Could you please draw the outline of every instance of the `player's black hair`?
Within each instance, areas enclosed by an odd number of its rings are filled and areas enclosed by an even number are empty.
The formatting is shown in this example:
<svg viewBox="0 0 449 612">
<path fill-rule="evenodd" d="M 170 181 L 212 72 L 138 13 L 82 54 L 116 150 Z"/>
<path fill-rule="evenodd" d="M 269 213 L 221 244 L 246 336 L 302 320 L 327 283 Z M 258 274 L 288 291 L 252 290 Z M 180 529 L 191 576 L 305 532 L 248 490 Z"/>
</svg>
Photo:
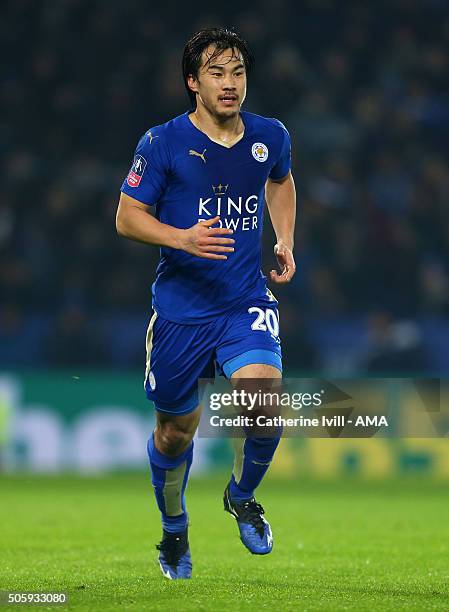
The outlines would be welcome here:
<svg viewBox="0 0 449 612">
<path fill-rule="evenodd" d="M 218 28 L 202 29 L 196 33 L 189 39 L 184 48 L 182 63 L 182 67 L 184 82 L 188 95 L 193 106 L 196 107 L 196 94 L 188 87 L 187 80 L 189 75 L 198 76 L 198 72 L 201 65 L 202 54 L 204 50 L 211 45 L 215 45 L 215 50 L 208 60 L 208 64 L 226 49 L 233 49 L 240 52 L 244 63 L 246 72 L 249 73 L 254 64 L 254 59 L 246 41 L 234 29 Z"/>
</svg>

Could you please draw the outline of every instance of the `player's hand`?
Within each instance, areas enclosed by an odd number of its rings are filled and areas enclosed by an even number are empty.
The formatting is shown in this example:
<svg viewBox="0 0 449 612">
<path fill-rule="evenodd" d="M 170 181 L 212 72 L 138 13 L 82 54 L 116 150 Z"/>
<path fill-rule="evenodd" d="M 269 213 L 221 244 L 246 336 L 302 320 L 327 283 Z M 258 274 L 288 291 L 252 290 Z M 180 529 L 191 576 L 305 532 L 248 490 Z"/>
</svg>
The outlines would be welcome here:
<svg viewBox="0 0 449 612">
<path fill-rule="evenodd" d="M 276 283 L 285 283 L 290 282 L 296 271 L 296 267 L 292 251 L 281 241 L 274 246 L 274 252 L 276 256 L 280 270 L 281 271 L 270 270 L 270 276 L 271 280 Z"/>
<path fill-rule="evenodd" d="M 181 244 L 180 248 L 185 251 L 193 255 L 203 258 L 217 260 L 226 260 L 228 256 L 224 253 L 229 253 L 234 251 L 234 239 L 223 237 L 233 234 L 233 230 L 225 228 L 214 228 L 210 227 L 218 222 L 221 217 L 217 216 L 208 220 L 201 221 L 189 228 L 182 231 Z"/>
</svg>

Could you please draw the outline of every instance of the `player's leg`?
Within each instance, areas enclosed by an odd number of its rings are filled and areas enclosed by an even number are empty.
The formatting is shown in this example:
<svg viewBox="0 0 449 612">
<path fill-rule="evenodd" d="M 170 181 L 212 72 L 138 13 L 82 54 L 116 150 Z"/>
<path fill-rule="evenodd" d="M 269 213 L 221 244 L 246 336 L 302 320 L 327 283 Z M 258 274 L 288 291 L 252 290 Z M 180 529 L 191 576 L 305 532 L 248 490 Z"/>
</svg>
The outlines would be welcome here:
<svg viewBox="0 0 449 612">
<path fill-rule="evenodd" d="M 271 552 L 273 545 L 273 538 L 270 525 L 264 517 L 264 509 L 255 499 L 254 492 L 266 474 L 280 440 L 280 430 L 276 428 L 262 437 L 256 436 L 249 431 L 246 438 L 237 438 L 233 439 L 235 456 L 233 472 L 231 479 L 224 492 L 224 508 L 236 518 L 239 528 L 241 540 L 252 554 L 267 554 Z M 264 364 L 249 364 L 235 371 L 232 375 L 231 380 L 234 385 L 245 388 L 245 383 L 241 384 L 243 379 L 247 378 L 261 382 L 259 387 L 262 392 L 269 391 L 275 382 L 281 378 L 281 372 L 275 366 Z M 255 407 L 252 412 L 255 417 L 263 411 L 263 407 Z"/>
<path fill-rule="evenodd" d="M 160 567 L 165 577 L 173 579 L 191 577 L 191 564 L 188 540 L 188 517 L 185 500 L 185 491 L 193 456 L 193 437 L 197 428 L 200 416 L 197 381 L 201 377 L 211 377 L 213 373 L 212 352 L 208 345 L 208 337 L 212 334 L 208 326 L 181 325 L 153 316 L 147 336 L 147 364 L 145 382 L 147 397 L 154 403 L 156 410 L 156 426 L 148 442 L 148 453 L 156 501 L 161 513 L 163 532 L 162 541 L 158 546 Z"/>
<path fill-rule="evenodd" d="M 188 414 L 179 416 L 157 413 L 157 425 L 148 442 L 148 453 L 152 474 L 152 481 L 158 505 L 161 512 L 162 524 L 165 531 L 173 533 L 185 530 L 188 523 L 188 517 L 185 504 L 185 490 L 193 456 L 193 437 L 197 428 L 200 416 L 200 407 L 197 407 L 194 411 Z"/>
<path fill-rule="evenodd" d="M 188 517 L 185 500 L 185 491 L 193 458 L 193 437 L 197 428 L 200 416 L 200 407 L 197 407 L 192 413 L 178 416 L 157 412 L 157 425 L 148 442 L 148 453 L 152 477 L 152 482 L 158 507 L 161 514 L 163 533 L 162 542 L 157 546 L 160 552 L 159 559 L 160 567 L 165 577 L 172 579 L 190 577 L 192 567 L 188 539 Z"/>
<path fill-rule="evenodd" d="M 230 318 L 228 329 L 223 345 L 217 351 L 218 360 L 224 374 L 235 385 L 245 388 L 244 379 L 252 379 L 257 382 L 263 391 L 269 391 L 273 386 L 277 386 L 282 376 L 282 366 L 279 333 L 279 321 L 276 301 L 268 296 L 266 299 L 257 300 L 243 307 Z M 254 493 L 268 469 L 279 443 L 281 431 L 277 428 L 257 438 L 253 432 L 249 432 L 246 438 L 234 440 L 235 461 L 231 480 L 225 490 L 224 499 L 225 510 L 231 513 L 237 520 L 242 541 L 253 554 L 268 554 L 272 548 L 272 538 L 270 526 L 263 517 L 264 510 L 255 500 Z"/>
<path fill-rule="evenodd" d="M 234 439 L 234 451 L 235 455 L 234 466 L 230 484 L 230 494 L 232 499 L 238 502 L 245 501 L 254 497 L 254 492 L 264 477 L 272 460 L 280 440 L 280 431 L 273 431 L 270 436 L 258 437 L 252 436 Z M 282 375 L 279 369 L 271 365 L 261 364 L 248 364 L 237 370 L 231 375 L 231 381 L 234 385 L 243 379 L 261 380 L 261 389 L 268 391 L 272 388 L 272 382 L 280 379 Z M 252 413 L 257 416 L 257 406 Z M 264 378 L 267 382 L 266 388 L 263 384 Z"/>
</svg>

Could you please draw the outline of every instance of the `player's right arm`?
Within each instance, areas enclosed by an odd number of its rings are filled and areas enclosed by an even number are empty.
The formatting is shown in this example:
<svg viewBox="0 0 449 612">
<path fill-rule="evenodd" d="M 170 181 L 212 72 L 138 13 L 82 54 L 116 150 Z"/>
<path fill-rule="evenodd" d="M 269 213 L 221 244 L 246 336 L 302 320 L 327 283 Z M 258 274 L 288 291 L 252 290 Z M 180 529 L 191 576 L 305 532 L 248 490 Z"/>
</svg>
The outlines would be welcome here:
<svg viewBox="0 0 449 612">
<path fill-rule="evenodd" d="M 225 253 L 232 252 L 234 240 L 229 237 L 222 237 L 233 233 L 231 229 L 209 227 L 219 222 L 219 216 L 206 221 L 201 221 L 187 229 L 181 229 L 162 223 L 151 214 L 149 206 L 122 192 L 120 198 L 116 219 L 116 228 L 119 235 L 136 241 L 152 245 L 184 250 L 188 253 L 202 258 L 220 260 L 227 259 Z"/>
<path fill-rule="evenodd" d="M 234 233 L 229 229 L 209 227 L 219 222 L 219 217 L 205 221 L 201 221 L 186 229 L 177 228 L 161 222 L 151 214 L 150 210 L 162 199 L 168 186 L 171 167 L 171 158 L 165 131 L 157 126 L 149 131 L 139 140 L 129 174 L 122 184 L 119 204 L 116 217 L 116 227 L 118 234 L 127 238 L 148 244 L 182 250 L 201 258 L 220 260 L 227 259 L 226 253 L 233 251 L 234 240 L 227 235 Z"/>
</svg>

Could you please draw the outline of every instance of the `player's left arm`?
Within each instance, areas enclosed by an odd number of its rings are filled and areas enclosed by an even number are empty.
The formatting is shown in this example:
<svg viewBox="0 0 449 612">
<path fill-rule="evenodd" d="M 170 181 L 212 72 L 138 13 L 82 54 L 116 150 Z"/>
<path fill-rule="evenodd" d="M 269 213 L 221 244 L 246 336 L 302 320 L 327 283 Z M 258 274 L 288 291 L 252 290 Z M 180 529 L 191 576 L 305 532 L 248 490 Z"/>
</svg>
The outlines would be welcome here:
<svg viewBox="0 0 449 612">
<path fill-rule="evenodd" d="M 281 179 L 272 179 L 268 178 L 265 189 L 266 202 L 268 207 L 270 217 L 276 236 L 277 241 L 274 247 L 274 251 L 281 271 L 270 270 L 270 277 L 273 282 L 280 283 L 286 283 L 290 281 L 295 274 L 296 268 L 293 254 L 294 242 L 294 233 L 296 214 L 296 192 L 294 180 L 290 170 L 287 175 Z"/>
</svg>

